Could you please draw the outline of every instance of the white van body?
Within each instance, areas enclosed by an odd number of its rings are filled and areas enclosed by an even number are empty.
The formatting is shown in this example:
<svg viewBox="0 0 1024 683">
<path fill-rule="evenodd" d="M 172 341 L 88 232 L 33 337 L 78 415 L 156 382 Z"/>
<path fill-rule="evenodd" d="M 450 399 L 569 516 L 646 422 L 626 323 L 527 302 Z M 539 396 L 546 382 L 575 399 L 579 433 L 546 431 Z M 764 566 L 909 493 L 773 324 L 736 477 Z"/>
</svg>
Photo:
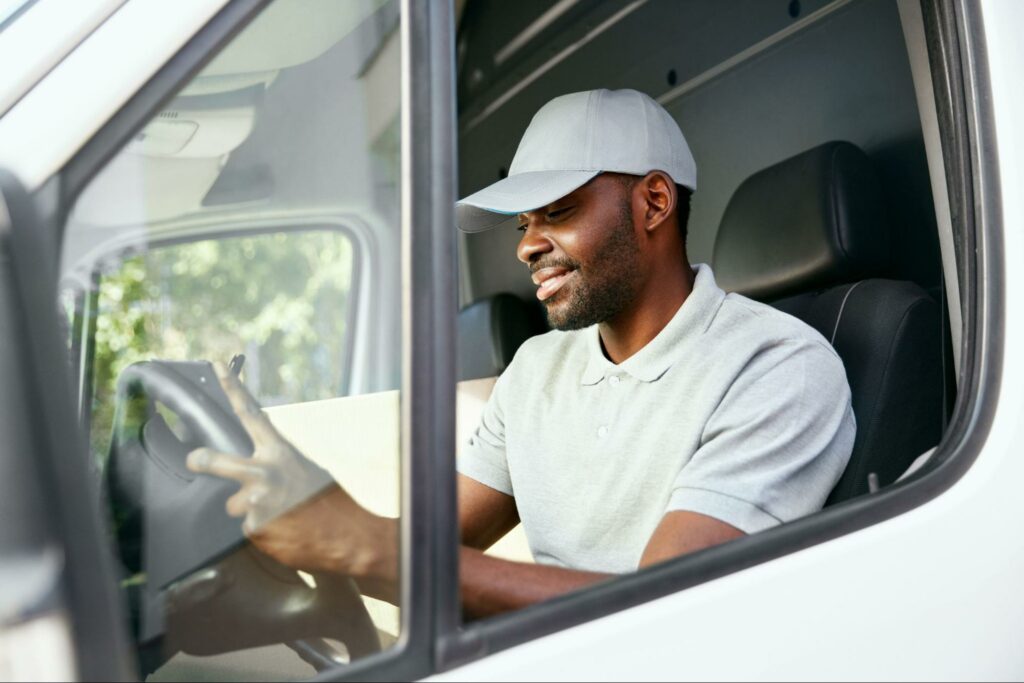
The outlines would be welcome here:
<svg viewBox="0 0 1024 683">
<path fill-rule="evenodd" d="M 958 479 L 931 499 L 894 516 L 662 596 L 490 652 L 465 650 L 448 658 L 440 656 L 418 674 L 436 680 L 654 680 L 677 679 L 737 680 L 940 679 L 1012 680 L 1024 677 L 1024 650 L 1018 641 L 1024 628 L 1024 542 L 1016 513 L 1024 514 L 1018 481 L 1024 481 L 1024 460 L 1018 455 L 1024 432 L 1024 360 L 1011 350 L 1024 347 L 1024 307 L 1013 304 L 1024 292 L 1024 174 L 1024 90 L 1019 86 L 1024 68 L 1024 4 L 1016 0 L 982 0 L 976 10 L 984 27 L 983 62 L 973 64 L 990 87 L 992 158 L 998 159 L 998 173 L 976 189 L 999 199 L 976 208 L 999 232 L 1000 250 L 978 252 L 1001 277 L 1000 325 L 986 330 L 1003 350 L 1001 362 L 975 369 L 996 392 L 987 398 L 993 408 L 973 462 Z M 0 34 L 0 132 L 0 164 L 43 201 L 52 201 L 50 182 L 142 88 L 228 5 L 230 0 L 138 0 L 78 2 L 39 0 Z M 78 644 L 65 612 L 57 608 L 29 621 L 19 618 L 19 599 L 3 584 L 0 618 L 0 677 L 7 679 L 71 679 L 81 676 L 75 653 Z M 911 0 L 900 0 L 899 6 L 928 155 L 957 366 L 961 365 L 960 283 L 951 257 L 953 233 L 920 7 Z M 269 410 L 281 429 L 317 449 L 318 429 L 327 434 L 336 419 L 326 403 L 319 419 L 297 404 Z M 348 414 L 354 431 L 361 421 L 399 414 L 397 394 L 378 393 L 369 374 L 361 391 L 376 399 L 337 398 L 338 406 L 359 404 Z M 470 431 L 493 381 L 460 384 L 459 434 Z M 527 560 L 522 535 L 506 540 L 497 554 Z M 350 475 L 389 480 L 400 476 L 397 462 L 371 472 L 353 470 Z M 39 572 L 43 588 L 55 579 L 40 568 L 7 567 L 0 559 L 0 578 L 10 572 Z M 396 613 L 374 612 L 392 623 L 400 648 L 410 645 Z M 415 111 L 403 109 L 403 136 L 415 135 Z M 386 441 L 383 451 L 396 450 L 397 435 L 367 434 Z M 419 16 L 405 0 L 402 30 Z M 327 215 L 338 208 L 320 207 L 288 216 Z M 464 262 L 460 285 L 464 298 L 471 289 Z M 244 212 L 219 215 L 226 222 L 244 220 Z M 374 676 L 371 661 L 352 675 Z M 397 496 L 382 512 L 400 512 Z M 639 9 L 634 1 L 621 11 Z M 453 18 L 455 7 L 440 14 Z"/>
</svg>

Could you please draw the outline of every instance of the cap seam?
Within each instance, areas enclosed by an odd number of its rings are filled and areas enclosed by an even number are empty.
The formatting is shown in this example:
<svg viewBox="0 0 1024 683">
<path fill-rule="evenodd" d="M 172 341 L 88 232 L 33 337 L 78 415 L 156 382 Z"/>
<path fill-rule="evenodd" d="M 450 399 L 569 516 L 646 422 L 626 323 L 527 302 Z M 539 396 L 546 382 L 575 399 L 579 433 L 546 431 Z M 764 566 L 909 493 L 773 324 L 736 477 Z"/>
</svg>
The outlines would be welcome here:
<svg viewBox="0 0 1024 683">
<path fill-rule="evenodd" d="M 584 142 L 585 166 L 593 166 L 594 147 L 593 134 L 593 124 L 595 104 L 593 101 L 601 96 L 601 91 L 593 91 L 587 99 L 587 111 L 585 119 L 585 132 L 586 138 Z"/>
</svg>

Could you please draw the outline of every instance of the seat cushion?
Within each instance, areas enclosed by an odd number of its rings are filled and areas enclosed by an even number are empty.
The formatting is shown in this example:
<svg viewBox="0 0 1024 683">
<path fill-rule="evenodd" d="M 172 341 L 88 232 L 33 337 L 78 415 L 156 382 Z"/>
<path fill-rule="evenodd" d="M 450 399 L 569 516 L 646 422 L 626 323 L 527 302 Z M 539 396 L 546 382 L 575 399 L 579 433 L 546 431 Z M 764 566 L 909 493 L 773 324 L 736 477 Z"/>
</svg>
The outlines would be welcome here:
<svg viewBox="0 0 1024 683">
<path fill-rule="evenodd" d="M 896 480 L 918 455 L 936 445 L 941 437 L 943 422 L 943 381 L 939 305 L 922 288 L 910 282 L 879 279 L 870 279 L 779 300 L 771 304 L 815 327 L 833 345 L 846 367 L 857 424 L 857 434 L 849 466 L 825 504 L 833 504 L 868 491 L 868 474 L 875 473 L 883 486 Z"/>
</svg>

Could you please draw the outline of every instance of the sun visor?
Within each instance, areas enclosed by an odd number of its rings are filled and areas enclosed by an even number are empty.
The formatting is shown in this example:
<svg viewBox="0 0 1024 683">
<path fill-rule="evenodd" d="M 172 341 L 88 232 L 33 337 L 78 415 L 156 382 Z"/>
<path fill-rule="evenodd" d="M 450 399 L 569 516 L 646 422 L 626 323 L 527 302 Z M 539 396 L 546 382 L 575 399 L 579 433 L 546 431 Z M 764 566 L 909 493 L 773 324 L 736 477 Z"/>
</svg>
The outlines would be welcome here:
<svg viewBox="0 0 1024 683">
<path fill-rule="evenodd" d="M 244 33 L 239 36 L 189 84 L 183 94 L 188 96 L 230 91 L 257 84 L 268 85 L 280 71 L 316 59 L 347 36 L 389 2 L 395 9 L 386 16 L 386 23 L 398 25 L 398 3 L 394 0 L 277 0 L 260 13 Z M 393 25 L 380 26 L 382 35 L 389 32 Z M 365 49 L 372 52 L 378 46 L 369 44 Z M 290 40 L 280 40 L 281 35 L 288 35 Z"/>
</svg>

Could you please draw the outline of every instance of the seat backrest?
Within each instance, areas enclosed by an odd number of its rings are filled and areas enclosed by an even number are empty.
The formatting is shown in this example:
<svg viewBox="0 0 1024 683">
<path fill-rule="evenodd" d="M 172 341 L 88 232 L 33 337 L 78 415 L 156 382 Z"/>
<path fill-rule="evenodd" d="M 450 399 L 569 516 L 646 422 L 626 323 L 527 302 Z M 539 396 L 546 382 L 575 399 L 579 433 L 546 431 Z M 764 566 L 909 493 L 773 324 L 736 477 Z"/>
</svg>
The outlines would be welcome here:
<svg viewBox="0 0 1024 683">
<path fill-rule="evenodd" d="M 876 475 L 879 486 L 894 482 L 920 453 L 937 444 L 941 436 L 943 419 L 942 333 L 939 306 L 922 288 L 912 282 L 878 278 L 887 272 L 890 258 L 890 229 L 886 223 L 882 189 L 866 154 L 850 143 L 833 141 L 757 173 L 740 186 L 729 203 L 716 239 L 713 264 L 717 279 L 725 289 L 765 301 L 813 326 L 831 343 L 845 364 L 858 429 L 850 462 L 825 505 L 832 504 L 869 491 L 869 475 Z"/>
<path fill-rule="evenodd" d="M 532 305 L 513 294 L 502 293 L 473 302 L 461 310 L 458 317 L 458 327 L 457 380 L 462 381 L 500 375 L 511 361 L 520 345 L 529 337 L 546 331 L 542 312 L 536 304 Z"/>
<path fill-rule="evenodd" d="M 893 482 L 906 470 L 917 456 L 938 443 L 942 429 L 942 382 L 938 304 L 917 285 L 906 281 L 870 279 L 776 301 L 772 305 L 800 318 L 815 328 L 830 341 L 844 362 L 851 388 L 853 409 L 857 420 L 857 432 L 853 454 L 849 464 L 826 504 L 833 503 L 868 492 L 868 476 L 874 472 L 881 486 Z"/>
</svg>

